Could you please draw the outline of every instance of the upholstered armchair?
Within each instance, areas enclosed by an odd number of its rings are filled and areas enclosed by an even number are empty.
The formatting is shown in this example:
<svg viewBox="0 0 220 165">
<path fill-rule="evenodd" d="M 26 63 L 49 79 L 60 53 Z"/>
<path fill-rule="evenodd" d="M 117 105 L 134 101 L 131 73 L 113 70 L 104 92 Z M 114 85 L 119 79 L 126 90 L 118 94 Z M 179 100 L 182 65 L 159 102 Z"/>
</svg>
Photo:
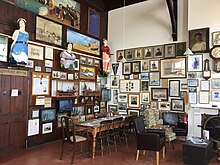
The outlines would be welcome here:
<svg viewBox="0 0 220 165">
<path fill-rule="evenodd" d="M 137 151 L 136 160 L 140 159 L 139 158 L 139 154 L 140 150 L 144 150 L 156 151 L 156 165 L 159 165 L 159 152 L 162 148 L 163 150 L 163 158 L 165 158 L 165 132 L 162 130 L 149 129 L 145 129 L 145 126 L 143 118 L 139 117 L 134 119 L 135 128 L 137 145 Z"/>
</svg>

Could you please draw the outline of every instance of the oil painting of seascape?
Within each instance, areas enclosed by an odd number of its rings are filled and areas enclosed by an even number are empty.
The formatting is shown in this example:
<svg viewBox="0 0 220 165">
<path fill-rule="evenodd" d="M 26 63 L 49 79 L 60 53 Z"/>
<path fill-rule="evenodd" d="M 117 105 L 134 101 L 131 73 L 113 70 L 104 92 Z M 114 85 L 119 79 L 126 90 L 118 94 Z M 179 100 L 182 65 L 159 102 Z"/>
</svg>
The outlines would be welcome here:
<svg viewBox="0 0 220 165">
<path fill-rule="evenodd" d="M 1 0 L 3 1 L 19 7 L 32 12 L 38 15 L 40 15 L 54 21 L 65 25 L 70 26 L 74 28 L 79 30 L 80 28 L 80 3 L 79 3 L 74 0 Z"/>
<path fill-rule="evenodd" d="M 67 29 L 67 42 L 71 42 L 73 44 L 73 48 L 77 50 L 96 55 L 98 55 L 99 57 L 100 53 L 100 41 L 98 40 L 87 36 L 76 32 L 69 29 Z"/>
</svg>

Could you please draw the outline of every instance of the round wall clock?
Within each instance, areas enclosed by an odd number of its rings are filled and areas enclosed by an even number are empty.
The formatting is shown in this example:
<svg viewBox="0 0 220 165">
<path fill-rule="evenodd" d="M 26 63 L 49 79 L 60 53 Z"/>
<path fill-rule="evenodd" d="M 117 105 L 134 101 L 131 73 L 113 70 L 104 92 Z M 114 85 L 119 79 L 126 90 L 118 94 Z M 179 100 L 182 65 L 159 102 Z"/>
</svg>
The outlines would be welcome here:
<svg viewBox="0 0 220 165">
<path fill-rule="evenodd" d="M 213 46 L 210 50 L 210 57 L 215 60 L 220 60 L 220 45 L 217 45 Z"/>
</svg>

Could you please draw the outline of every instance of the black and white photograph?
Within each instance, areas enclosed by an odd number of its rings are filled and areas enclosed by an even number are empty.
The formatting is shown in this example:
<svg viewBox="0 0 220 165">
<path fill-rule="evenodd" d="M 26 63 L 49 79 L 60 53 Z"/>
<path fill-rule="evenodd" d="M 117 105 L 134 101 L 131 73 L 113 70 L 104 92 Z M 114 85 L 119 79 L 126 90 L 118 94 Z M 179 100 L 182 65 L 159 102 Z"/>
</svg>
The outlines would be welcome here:
<svg viewBox="0 0 220 165">
<path fill-rule="evenodd" d="M 111 88 L 119 88 L 119 76 L 111 76 Z"/>
<path fill-rule="evenodd" d="M 42 134 L 44 134 L 51 133 L 53 129 L 53 123 L 52 122 L 50 123 L 46 123 L 42 124 Z"/>
</svg>

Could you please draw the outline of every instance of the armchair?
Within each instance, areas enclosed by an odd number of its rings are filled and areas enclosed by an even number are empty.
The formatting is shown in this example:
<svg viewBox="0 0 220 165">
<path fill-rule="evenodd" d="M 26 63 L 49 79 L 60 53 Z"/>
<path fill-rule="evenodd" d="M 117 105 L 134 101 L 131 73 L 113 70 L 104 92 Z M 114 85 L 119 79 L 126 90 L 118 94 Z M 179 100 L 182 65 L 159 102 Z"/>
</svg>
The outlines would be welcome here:
<svg viewBox="0 0 220 165">
<path fill-rule="evenodd" d="M 135 128 L 137 145 L 137 151 L 136 160 L 140 159 L 139 158 L 139 154 L 140 150 L 144 150 L 156 151 L 156 165 L 159 165 L 159 152 L 163 147 L 163 158 L 165 158 L 165 132 L 162 130 L 149 129 L 145 129 L 144 121 L 143 118 L 139 117 L 134 119 Z"/>
</svg>

